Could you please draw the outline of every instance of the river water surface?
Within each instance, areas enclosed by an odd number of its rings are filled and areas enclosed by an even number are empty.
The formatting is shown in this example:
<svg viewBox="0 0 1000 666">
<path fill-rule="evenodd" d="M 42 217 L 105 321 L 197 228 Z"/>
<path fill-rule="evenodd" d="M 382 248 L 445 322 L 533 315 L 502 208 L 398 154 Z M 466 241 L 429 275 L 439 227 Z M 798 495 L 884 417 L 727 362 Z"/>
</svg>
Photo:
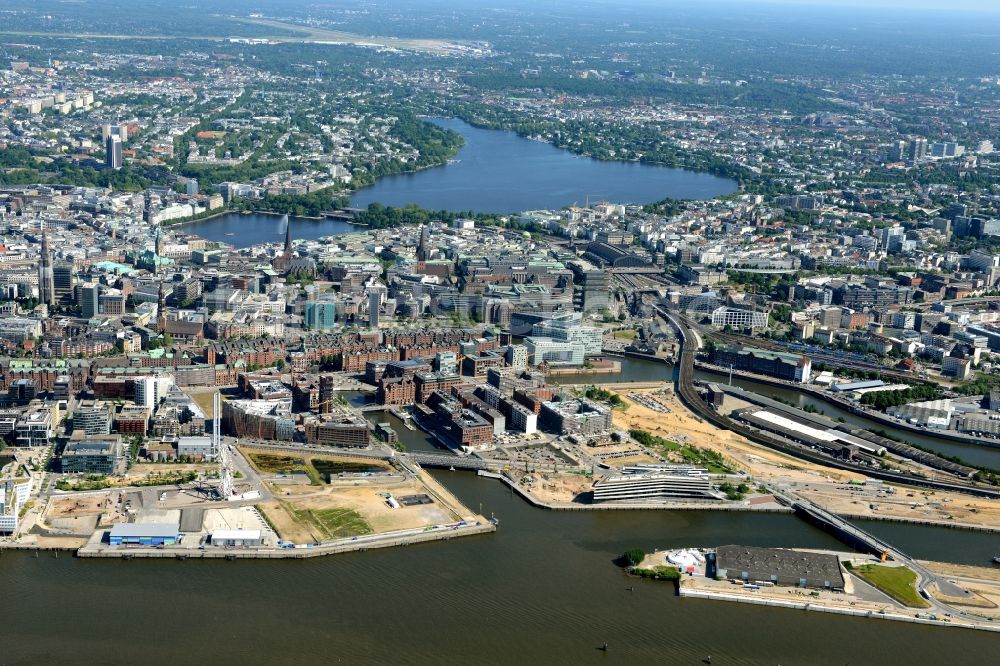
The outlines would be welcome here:
<svg viewBox="0 0 1000 666">
<path fill-rule="evenodd" d="M 808 612 L 678 598 L 670 584 L 626 578 L 612 561 L 626 549 L 728 544 L 844 549 L 834 538 L 789 515 L 713 512 L 557 512 L 534 509 L 499 483 L 463 472 L 434 473 L 469 506 L 501 519 L 497 533 L 449 541 L 306 560 L 262 561 L 87 560 L 6 552 L 0 559 L 0 619 L 4 638 L 0 662 L 33 664 L 57 658 L 66 663 L 239 663 L 530 664 L 698 664 L 710 653 L 714 664 L 992 664 L 998 644 L 996 635 Z M 938 542 L 959 532 L 913 528 L 918 535 L 901 544 L 915 556 L 940 555 Z M 991 541 L 963 534 L 950 554 L 960 561 L 979 558 Z M 894 539 L 900 526 L 883 525 L 878 534 Z M 608 653 L 596 649 L 607 641 Z"/>
</svg>

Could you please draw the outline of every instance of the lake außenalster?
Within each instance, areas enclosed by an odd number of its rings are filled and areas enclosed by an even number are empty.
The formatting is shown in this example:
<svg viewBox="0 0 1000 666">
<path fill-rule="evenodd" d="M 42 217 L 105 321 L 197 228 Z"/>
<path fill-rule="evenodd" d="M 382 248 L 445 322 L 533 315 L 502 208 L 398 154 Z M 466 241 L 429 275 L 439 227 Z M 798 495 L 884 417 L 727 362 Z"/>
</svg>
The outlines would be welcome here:
<svg viewBox="0 0 1000 666">
<path fill-rule="evenodd" d="M 431 210 L 469 211 L 507 213 L 538 209 L 556 209 L 576 203 L 582 205 L 587 201 L 606 200 L 618 203 L 649 203 L 667 198 L 706 199 L 734 192 L 736 185 L 734 181 L 709 174 L 634 162 L 604 161 L 578 156 L 545 143 L 525 139 L 511 132 L 481 129 L 455 119 L 432 119 L 435 123 L 461 133 L 466 143 L 449 164 L 412 173 L 385 177 L 351 196 L 352 206 L 365 207 L 374 202 L 394 207 L 413 203 Z M 281 242 L 286 231 L 279 215 L 243 215 L 232 213 L 193 223 L 186 228 L 206 239 L 243 247 L 269 242 Z M 301 239 L 312 239 L 349 232 L 353 227 L 343 221 L 295 219 L 294 237 Z"/>
<path fill-rule="evenodd" d="M 446 166 L 382 178 L 374 185 L 357 192 L 352 198 L 353 205 L 363 207 L 373 202 L 396 206 L 414 203 L 428 209 L 506 213 L 535 209 L 556 209 L 575 203 L 583 205 L 589 195 L 591 200 L 607 200 L 619 203 L 649 203 L 667 198 L 688 199 L 707 199 L 733 192 L 737 186 L 734 181 L 709 174 L 636 162 L 603 161 L 579 156 L 545 143 L 525 139 L 512 132 L 476 128 L 458 119 L 431 119 L 433 123 L 460 133 L 466 142 L 452 162 Z"/>
</svg>

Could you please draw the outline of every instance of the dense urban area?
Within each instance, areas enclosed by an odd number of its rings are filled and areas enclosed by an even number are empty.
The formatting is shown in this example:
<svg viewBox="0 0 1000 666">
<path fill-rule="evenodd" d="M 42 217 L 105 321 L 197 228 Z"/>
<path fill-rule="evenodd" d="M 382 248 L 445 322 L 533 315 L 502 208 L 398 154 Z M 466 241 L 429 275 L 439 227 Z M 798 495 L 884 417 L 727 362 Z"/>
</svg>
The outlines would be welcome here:
<svg viewBox="0 0 1000 666">
<path fill-rule="evenodd" d="M 1000 528 L 1000 56 L 986 33 L 950 40 L 950 24 L 910 45 L 916 22 L 838 32 L 810 13 L 743 26 L 740 16 L 657 16 L 648 6 L 579 9 L 558 1 L 548 16 L 517 0 L 502 12 L 479 2 L 460 11 L 444 0 L 419 8 L 357 0 L 331 5 L 217 0 L 199 8 L 111 0 L 98 17 L 88 4 L 39 0 L 0 10 L 0 550 L 94 558 L 302 558 L 464 537 L 499 540 L 504 518 L 451 488 L 454 475 L 476 474 L 538 510 L 632 517 L 635 511 L 790 514 L 837 537 L 840 548 L 793 548 L 721 542 L 617 553 L 632 588 L 672 580 L 677 595 L 1000 632 L 1000 548 L 981 561 L 958 564 L 908 552 L 873 527 L 885 521 L 998 539 Z M 540 210 L 512 185 L 500 192 L 505 207 L 356 204 L 369 188 L 432 177 L 470 166 L 467 132 L 486 130 L 528 147 L 544 143 L 593 164 L 625 162 L 663 173 L 714 176 L 723 194 L 622 200 L 612 189 L 586 193 L 569 184 L 563 206 Z"/>
</svg>

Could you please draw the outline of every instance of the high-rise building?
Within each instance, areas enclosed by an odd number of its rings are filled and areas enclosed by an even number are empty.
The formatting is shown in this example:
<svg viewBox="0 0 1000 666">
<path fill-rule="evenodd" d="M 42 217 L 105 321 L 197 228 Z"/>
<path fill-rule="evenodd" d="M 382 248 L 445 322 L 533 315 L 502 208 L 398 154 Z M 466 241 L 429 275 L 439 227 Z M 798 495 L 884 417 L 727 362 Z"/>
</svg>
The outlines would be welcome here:
<svg viewBox="0 0 1000 666">
<path fill-rule="evenodd" d="M 81 286 L 81 305 L 83 317 L 89 319 L 99 315 L 99 294 L 100 292 L 99 285 L 95 283 L 87 283 Z"/>
<path fill-rule="evenodd" d="M 330 300 L 328 301 L 307 301 L 305 305 L 305 315 L 304 322 L 305 328 L 312 330 L 326 331 L 331 329 L 335 325 L 336 319 L 336 305 L 335 301 Z"/>
<path fill-rule="evenodd" d="M 63 296 L 72 295 L 75 286 L 74 275 L 74 267 L 72 263 L 68 262 L 57 262 L 53 268 L 54 290 L 56 298 L 60 300 Z"/>
<path fill-rule="evenodd" d="M 52 260 L 49 249 L 47 235 L 43 230 L 41 242 L 41 253 L 39 265 L 39 301 L 48 305 L 54 305 L 56 301 Z"/>
<path fill-rule="evenodd" d="M 379 317 L 381 305 L 381 291 L 375 288 L 373 288 L 368 290 L 369 305 L 369 326 L 372 328 L 379 328 Z"/>
<path fill-rule="evenodd" d="M 106 153 L 105 164 L 107 168 L 114 169 L 119 169 L 123 166 L 122 142 L 119 136 L 115 135 L 110 135 L 106 142 Z"/>
<path fill-rule="evenodd" d="M 333 374 L 322 374 L 319 380 L 319 413 L 330 413 L 332 410 L 332 405 L 335 398 L 335 383 Z"/>
<path fill-rule="evenodd" d="M 155 409 L 166 395 L 170 387 L 175 384 L 173 375 L 158 375 L 154 376 L 144 376 L 135 378 L 135 403 L 151 410 Z"/>
<path fill-rule="evenodd" d="M 898 140 L 890 144 L 887 156 L 887 160 L 891 162 L 898 162 L 902 161 L 906 158 L 908 143 L 902 140 Z"/>
<path fill-rule="evenodd" d="M 923 160 L 927 157 L 928 141 L 924 138 L 916 138 L 909 144 L 909 153 L 908 157 L 910 161 L 915 162 Z"/>
<path fill-rule="evenodd" d="M 583 272 L 583 279 L 579 289 L 580 293 L 580 310 L 585 312 L 605 310 L 610 306 L 611 292 L 610 274 L 601 270 L 588 270 Z"/>
</svg>

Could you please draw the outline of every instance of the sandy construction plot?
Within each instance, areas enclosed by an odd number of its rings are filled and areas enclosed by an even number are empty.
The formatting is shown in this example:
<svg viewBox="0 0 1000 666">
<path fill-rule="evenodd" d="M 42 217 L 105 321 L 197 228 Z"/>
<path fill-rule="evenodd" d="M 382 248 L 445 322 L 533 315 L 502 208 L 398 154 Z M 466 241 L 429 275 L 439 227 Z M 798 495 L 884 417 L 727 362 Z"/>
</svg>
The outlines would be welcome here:
<svg viewBox="0 0 1000 666">
<path fill-rule="evenodd" d="M 827 468 L 805 461 L 799 460 L 757 445 L 730 431 L 717 428 L 692 415 L 674 395 L 659 395 L 658 399 L 670 408 L 670 413 L 658 412 L 635 402 L 621 395 L 627 406 L 626 410 L 616 410 L 613 415 L 615 425 L 624 429 L 638 428 L 667 439 L 720 452 L 740 467 L 759 478 L 787 481 L 813 482 L 831 479 L 841 481 L 865 478 L 859 474 Z"/>
<path fill-rule="evenodd" d="M 312 487 L 296 488 L 292 493 L 260 505 L 267 518 L 282 538 L 297 543 L 319 542 L 371 533 L 378 533 L 450 523 L 460 520 L 466 511 L 459 510 L 449 502 L 444 502 L 424 484 L 417 481 L 405 481 L 391 486 L 361 485 L 350 487 L 329 487 L 318 490 Z M 389 492 L 396 499 L 410 495 L 429 495 L 433 501 L 428 504 L 392 508 L 383 494 Z"/>
<path fill-rule="evenodd" d="M 972 497 L 960 494 L 899 487 L 895 485 L 896 491 L 893 495 L 876 496 L 853 494 L 844 489 L 798 490 L 801 494 L 837 513 L 894 517 L 912 520 L 929 520 L 995 528 L 1000 528 L 1000 501 Z M 1000 534 L 996 538 L 1000 543 Z"/>
<path fill-rule="evenodd" d="M 797 491 L 831 511 L 876 518 L 882 516 L 945 523 L 957 523 L 1000 528 L 1000 501 L 976 498 L 959 493 L 920 490 L 893 484 L 881 484 L 896 489 L 893 495 L 870 496 L 853 491 L 846 485 L 846 481 L 865 481 L 863 474 L 826 467 L 794 458 L 758 445 L 730 431 L 722 430 L 695 417 L 672 395 L 659 397 L 671 409 L 671 413 L 660 413 L 636 403 L 622 395 L 628 409 L 614 411 L 614 425 L 623 428 L 639 428 L 664 438 L 718 451 L 756 478 L 769 482 L 793 485 Z M 813 484 L 819 488 L 805 489 L 806 484 Z"/>
<path fill-rule="evenodd" d="M 46 513 L 47 518 L 58 518 L 88 515 L 98 515 L 104 512 L 109 506 L 108 501 L 111 493 L 61 497 L 54 497 L 49 503 Z"/>
<path fill-rule="evenodd" d="M 524 485 L 527 490 L 540 501 L 548 503 L 571 502 L 575 497 L 592 489 L 593 480 L 589 477 L 583 475 L 566 473 L 537 473 L 526 476 L 527 481 Z"/>
</svg>

